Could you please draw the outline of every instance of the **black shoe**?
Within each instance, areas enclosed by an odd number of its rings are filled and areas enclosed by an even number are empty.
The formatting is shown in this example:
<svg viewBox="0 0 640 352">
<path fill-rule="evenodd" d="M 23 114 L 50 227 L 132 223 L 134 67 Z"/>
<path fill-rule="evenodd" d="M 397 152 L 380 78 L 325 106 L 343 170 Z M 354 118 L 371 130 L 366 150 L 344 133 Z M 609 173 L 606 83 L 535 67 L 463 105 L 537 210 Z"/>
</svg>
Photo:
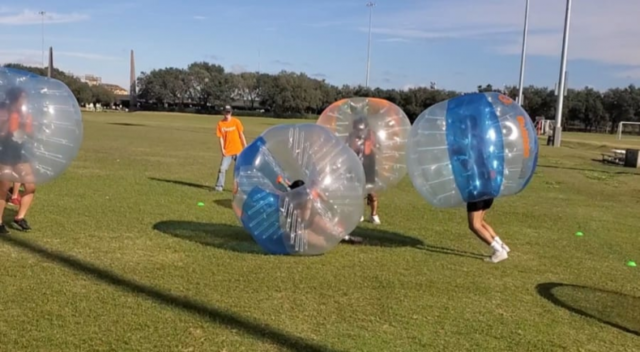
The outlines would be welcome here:
<svg viewBox="0 0 640 352">
<path fill-rule="evenodd" d="M 360 244 L 364 243 L 363 238 L 355 236 L 348 236 L 341 241 L 347 243 L 352 244 Z"/>
<path fill-rule="evenodd" d="M 26 220 L 27 219 L 14 219 L 13 224 L 23 231 L 27 231 L 31 230 L 31 228 Z"/>
<path fill-rule="evenodd" d="M 9 232 L 7 228 L 4 224 L 0 224 L 0 234 L 9 234 Z"/>
</svg>

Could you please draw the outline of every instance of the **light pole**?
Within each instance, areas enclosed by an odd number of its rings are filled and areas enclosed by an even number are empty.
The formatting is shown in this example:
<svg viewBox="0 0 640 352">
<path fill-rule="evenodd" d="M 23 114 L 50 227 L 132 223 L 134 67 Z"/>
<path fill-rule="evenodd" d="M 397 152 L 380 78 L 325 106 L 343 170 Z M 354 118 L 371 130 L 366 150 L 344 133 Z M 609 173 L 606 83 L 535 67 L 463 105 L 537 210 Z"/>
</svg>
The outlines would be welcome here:
<svg viewBox="0 0 640 352">
<path fill-rule="evenodd" d="M 560 147 L 561 143 L 562 123 L 562 115 L 564 95 L 565 90 L 566 70 L 569 35 L 570 28 L 571 0 L 567 0 L 566 5 L 566 9 L 564 29 L 563 42 L 561 58 L 561 64 L 559 76 L 558 93 L 558 97 L 556 111 L 555 126 L 553 136 L 553 147 Z"/>
<path fill-rule="evenodd" d="M 518 104 L 523 105 L 523 90 L 524 82 L 525 62 L 527 41 L 528 33 L 529 11 L 530 0 L 526 0 L 524 25 L 522 46 L 521 61 L 518 96 L 517 100 Z"/>
<path fill-rule="evenodd" d="M 369 21 L 368 42 L 367 64 L 366 69 L 366 80 L 365 85 L 368 89 L 369 86 L 370 72 L 370 66 L 371 46 L 371 42 L 372 20 L 372 14 L 373 8 L 376 4 L 372 2 L 368 2 L 366 5 L 369 9 Z"/>
<path fill-rule="evenodd" d="M 41 45 L 42 55 L 42 66 L 44 69 L 45 65 L 45 54 L 44 35 L 44 20 L 46 13 L 45 11 L 38 11 L 39 15 L 41 15 L 41 35 L 42 41 Z"/>
</svg>

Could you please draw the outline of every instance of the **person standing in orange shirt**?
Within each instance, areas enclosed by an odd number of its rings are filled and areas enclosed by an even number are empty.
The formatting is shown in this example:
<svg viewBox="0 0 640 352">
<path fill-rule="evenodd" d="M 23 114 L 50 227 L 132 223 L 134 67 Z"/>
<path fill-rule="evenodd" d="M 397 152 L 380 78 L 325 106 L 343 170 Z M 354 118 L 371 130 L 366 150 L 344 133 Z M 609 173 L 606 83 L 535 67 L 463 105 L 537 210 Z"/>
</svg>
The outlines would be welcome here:
<svg viewBox="0 0 640 352">
<path fill-rule="evenodd" d="M 225 181 L 226 172 L 230 166 L 232 161 L 235 162 L 238 156 L 247 145 L 245 136 L 243 132 L 244 128 L 240 120 L 232 116 L 232 111 L 231 107 L 227 105 L 224 109 L 224 118 L 217 123 L 217 136 L 219 140 L 222 156 L 221 162 L 215 188 L 216 191 L 221 192 L 223 189 Z"/>
</svg>

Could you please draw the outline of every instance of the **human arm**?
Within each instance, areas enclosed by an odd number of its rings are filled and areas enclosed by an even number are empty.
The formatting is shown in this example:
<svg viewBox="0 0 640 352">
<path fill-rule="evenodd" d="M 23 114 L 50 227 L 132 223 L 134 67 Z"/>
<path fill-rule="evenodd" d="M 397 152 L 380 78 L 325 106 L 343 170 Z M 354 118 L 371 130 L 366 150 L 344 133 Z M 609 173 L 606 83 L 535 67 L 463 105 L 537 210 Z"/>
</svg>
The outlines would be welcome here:
<svg viewBox="0 0 640 352">
<path fill-rule="evenodd" d="M 0 135 L 6 135 L 9 129 L 9 114 L 5 107 L 0 105 Z"/>
<path fill-rule="evenodd" d="M 318 189 L 314 189 L 312 192 L 312 195 L 316 198 L 320 199 L 322 201 L 326 202 L 327 200 L 327 199 L 323 192 Z"/>
<path fill-rule="evenodd" d="M 247 144 L 245 136 L 243 132 L 241 132 L 240 135 L 241 140 L 243 149 L 246 148 Z"/>
<path fill-rule="evenodd" d="M 28 136 L 33 137 L 34 133 L 33 128 L 33 116 L 30 114 L 29 113 L 26 117 L 25 126 L 25 131 Z"/>
<path fill-rule="evenodd" d="M 224 140 L 221 136 L 219 139 L 220 150 L 222 155 L 222 156 L 226 156 L 226 154 L 224 150 Z"/>
<path fill-rule="evenodd" d="M 217 125 L 216 134 L 219 139 L 219 143 L 220 149 L 222 156 L 226 156 L 224 150 L 224 135 L 220 123 Z"/>
<path fill-rule="evenodd" d="M 244 128 L 242 123 L 238 120 L 237 125 L 237 129 L 239 134 L 243 149 L 246 148 L 247 144 L 246 139 L 244 133 Z"/>
</svg>

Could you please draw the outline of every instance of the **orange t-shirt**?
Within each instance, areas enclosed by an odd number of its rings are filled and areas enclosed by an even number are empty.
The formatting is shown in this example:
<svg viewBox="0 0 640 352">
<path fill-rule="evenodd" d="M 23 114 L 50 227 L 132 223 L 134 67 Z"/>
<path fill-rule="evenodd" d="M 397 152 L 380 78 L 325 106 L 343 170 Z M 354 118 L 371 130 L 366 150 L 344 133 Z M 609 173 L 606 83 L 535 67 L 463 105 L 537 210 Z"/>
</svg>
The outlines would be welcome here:
<svg viewBox="0 0 640 352">
<path fill-rule="evenodd" d="M 240 137 L 243 130 L 243 126 L 239 119 L 233 118 L 227 121 L 223 120 L 219 121 L 217 127 L 217 136 L 223 140 L 223 150 L 226 155 L 236 155 L 240 153 L 243 149 L 242 142 Z"/>
<path fill-rule="evenodd" d="M 9 132 L 13 133 L 19 130 L 21 126 L 20 126 L 22 121 L 26 133 L 32 133 L 33 128 L 32 127 L 32 116 L 27 114 L 23 121 L 21 114 L 17 113 L 18 112 L 14 112 L 10 114 L 9 125 Z"/>
</svg>

